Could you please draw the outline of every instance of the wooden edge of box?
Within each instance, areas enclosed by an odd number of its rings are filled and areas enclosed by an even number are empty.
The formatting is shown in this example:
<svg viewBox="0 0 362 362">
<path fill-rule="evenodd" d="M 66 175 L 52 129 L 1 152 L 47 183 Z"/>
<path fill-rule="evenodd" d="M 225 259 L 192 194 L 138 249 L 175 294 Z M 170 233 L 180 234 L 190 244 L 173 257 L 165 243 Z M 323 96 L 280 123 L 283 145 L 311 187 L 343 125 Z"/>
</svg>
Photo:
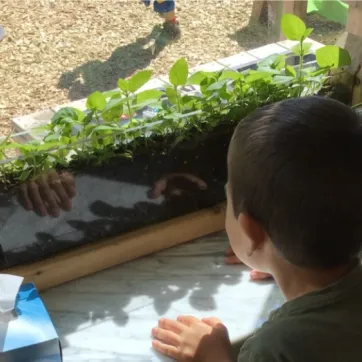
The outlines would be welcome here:
<svg viewBox="0 0 362 362">
<path fill-rule="evenodd" d="M 225 211 L 225 202 L 213 207 L 195 212 L 125 234 L 87 245 L 60 254 L 42 261 L 15 267 L 2 271 L 5 273 L 23 276 L 25 282 L 33 282 L 39 291 L 45 290 L 73 280 L 82 277 L 104 270 L 149 254 L 169 248 L 224 229 Z"/>
</svg>

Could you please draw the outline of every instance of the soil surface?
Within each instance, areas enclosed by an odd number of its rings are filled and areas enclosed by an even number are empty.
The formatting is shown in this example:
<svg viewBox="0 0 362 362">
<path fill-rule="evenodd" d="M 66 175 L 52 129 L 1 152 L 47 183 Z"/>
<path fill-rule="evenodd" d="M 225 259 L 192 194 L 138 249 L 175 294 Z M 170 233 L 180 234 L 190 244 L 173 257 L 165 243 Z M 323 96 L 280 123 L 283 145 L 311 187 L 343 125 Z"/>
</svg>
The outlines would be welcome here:
<svg viewBox="0 0 362 362">
<path fill-rule="evenodd" d="M 267 44 L 273 40 L 265 27 L 258 24 L 248 25 L 252 6 L 252 0 L 201 0 L 197 1 L 177 0 L 177 9 L 183 36 L 178 42 L 170 43 L 160 42 L 156 52 L 154 46 L 162 21 L 151 9 L 146 8 L 136 0 L 132 1 L 110 0 L 1 0 L 0 25 L 4 27 L 7 35 L 0 43 L 0 135 L 9 132 L 12 117 L 25 114 L 85 97 L 95 90 L 104 90 L 114 88 L 119 77 L 130 77 L 135 71 L 149 67 L 153 70 L 155 75 L 165 75 L 175 60 L 181 57 L 187 57 L 191 67 Z M 327 44 L 333 43 L 343 29 L 341 25 L 327 22 L 316 15 L 309 15 L 308 25 L 315 28 L 312 38 Z"/>
</svg>

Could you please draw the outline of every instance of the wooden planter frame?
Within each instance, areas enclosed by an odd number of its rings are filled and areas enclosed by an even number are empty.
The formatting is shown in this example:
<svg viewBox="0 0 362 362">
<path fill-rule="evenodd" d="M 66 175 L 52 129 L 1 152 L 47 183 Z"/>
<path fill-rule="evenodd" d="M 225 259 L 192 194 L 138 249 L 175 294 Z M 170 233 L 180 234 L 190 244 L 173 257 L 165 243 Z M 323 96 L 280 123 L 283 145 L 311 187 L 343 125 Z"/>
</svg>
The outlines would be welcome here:
<svg viewBox="0 0 362 362">
<path fill-rule="evenodd" d="M 94 243 L 73 249 L 67 252 L 57 254 L 55 257 L 31 264 L 18 266 L 4 271 L 6 273 L 24 276 L 26 282 L 34 282 L 39 290 L 44 290 L 81 277 L 98 272 L 158 251 L 169 248 L 224 229 L 225 211 L 225 204 L 222 203 L 212 208 L 206 209 L 141 229 Z"/>
</svg>

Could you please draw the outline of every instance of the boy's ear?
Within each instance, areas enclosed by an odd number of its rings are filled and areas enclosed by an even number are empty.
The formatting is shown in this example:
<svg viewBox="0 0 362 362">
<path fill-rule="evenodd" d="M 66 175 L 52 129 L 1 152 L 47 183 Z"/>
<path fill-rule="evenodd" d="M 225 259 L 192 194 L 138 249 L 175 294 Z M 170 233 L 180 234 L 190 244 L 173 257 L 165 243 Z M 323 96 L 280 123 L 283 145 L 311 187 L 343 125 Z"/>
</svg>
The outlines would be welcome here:
<svg viewBox="0 0 362 362">
<path fill-rule="evenodd" d="M 249 240 L 250 244 L 249 252 L 250 256 L 253 254 L 256 249 L 260 249 L 264 244 L 267 239 L 267 236 L 264 230 L 261 226 L 258 221 L 257 221 L 249 215 L 245 213 L 241 213 L 238 218 L 239 225 Z"/>
</svg>

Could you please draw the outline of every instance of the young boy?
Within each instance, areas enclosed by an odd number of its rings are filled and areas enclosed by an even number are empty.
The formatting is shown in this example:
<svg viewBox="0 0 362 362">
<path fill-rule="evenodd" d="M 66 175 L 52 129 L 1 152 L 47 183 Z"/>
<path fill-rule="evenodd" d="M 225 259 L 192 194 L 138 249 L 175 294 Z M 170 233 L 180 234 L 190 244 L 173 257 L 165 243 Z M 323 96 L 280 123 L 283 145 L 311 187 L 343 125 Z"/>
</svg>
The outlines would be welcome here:
<svg viewBox="0 0 362 362">
<path fill-rule="evenodd" d="M 360 343 L 362 339 L 362 268 L 358 259 L 362 240 L 362 122 L 352 109 L 334 100 L 315 97 L 286 100 L 261 108 L 246 118 L 237 126 L 229 147 L 228 168 L 226 228 L 232 248 L 239 259 L 252 268 L 271 274 L 287 299 L 286 303 L 272 314 L 267 322 L 246 341 L 239 354 L 238 362 L 349 362 L 362 360 Z M 226 328 L 217 318 L 199 319 L 183 315 L 176 320 L 161 319 L 153 331 L 153 348 L 179 361 L 232 362 L 231 347 Z"/>
<path fill-rule="evenodd" d="M 154 0 L 153 5 L 154 11 L 164 18 L 165 22 L 164 23 L 164 28 L 165 32 L 171 36 L 171 38 L 176 39 L 180 37 L 181 33 L 180 29 L 179 24 L 176 17 L 175 2 L 174 0 Z M 149 0 L 143 0 L 142 2 L 148 7 L 152 2 Z"/>
</svg>

